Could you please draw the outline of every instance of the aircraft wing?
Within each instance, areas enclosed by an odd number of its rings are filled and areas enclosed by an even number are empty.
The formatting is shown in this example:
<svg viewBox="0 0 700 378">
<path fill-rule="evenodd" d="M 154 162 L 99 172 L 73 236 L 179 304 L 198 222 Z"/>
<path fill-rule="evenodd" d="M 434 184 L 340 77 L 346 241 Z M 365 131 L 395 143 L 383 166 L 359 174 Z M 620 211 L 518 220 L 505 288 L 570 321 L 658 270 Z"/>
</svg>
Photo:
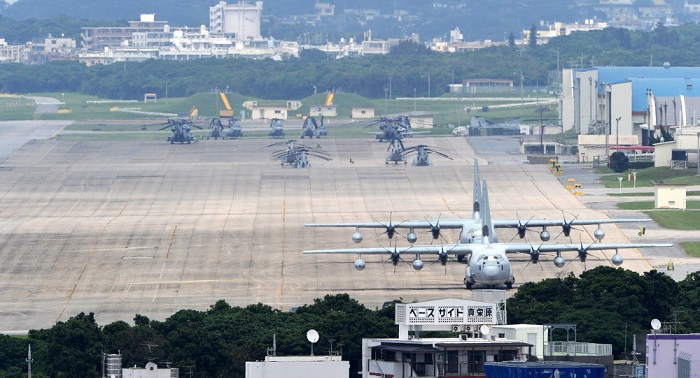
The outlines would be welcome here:
<svg viewBox="0 0 700 378">
<path fill-rule="evenodd" d="M 515 218 L 511 219 L 492 219 L 493 226 L 496 228 L 516 228 L 520 225 L 531 227 L 563 226 L 566 225 L 574 226 L 581 225 L 595 225 L 613 223 L 629 223 L 650 222 L 653 220 L 649 218 L 635 219 L 609 219 L 574 219 L 570 221 L 560 220 L 534 219 L 520 219 Z"/>
<path fill-rule="evenodd" d="M 353 222 L 331 223 L 321 223 L 305 224 L 304 227 L 342 227 L 365 228 L 386 228 L 390 226 L 399 229 L 399 228 L 404 229 L 416 228 L 418 229 L 425 228 L 429 229 L 436 225 L 443 229 L 459 229 L 463 227 L 465 223 L 465 220 L 455 219 L 434 219 L 430 220 L 421 220 L 405 221 L 393 223 L 389 222 Z M 515 224 L 517 227 L 517 222 Z"/>
<path fill-rule="evenodd" d="M 628 243 L 630 244 L 616 243 L 605 244 L 599 243 L 594 243 L 589 245 L 583 244 L 561 244 L 553 243 L 549 244 L 511 243 L 495 243 L 491 246 L 501 246 L 508 253 L 528 253 L 534 250 L 545 253 L 549 252 L 570 251 L 577 251 L 581 249 L 590 250 L 610 250 L 621 249 L 644 248 L 671 247 L 674 245 L 670 243 L 648 244 L 650 243 Z M 444 246 L 445 249 L 449 250 L 448 246 Z"/>
<path fill-rule="evenodd" d="M 379 247 L 359 248 L 334 249 L 314 250 L 304 250 L 303 254 L 366 254 L 381 255 L 404 254 L 423 254 L 428 255 L 433 254 L 437 255 L 443 253 L 454 255 L 467 255 L 476 249 L 484 246 L 477 244 L 452 244 L 450 245 L 430 245 L 406 247 L 386 248 Z"/>
<path fill-rule="evenodd" d="M 430 228 L 436 225 L 443 229 L 461 229 L 469 219 L 428 219 L 426 220 L 412 220 L 393 223 L 391 222 L 350 222 L 328 223 L 319 223 L 305 224 L 304 227 L 342 227 L 365 228 L 385 228 L 389 226 L 396 228 L 406 229 L 415 228 L 419 229 L 424 228 Z M 573 226 L 582 225 L 595 225 L 613 223 L 627 223 L 652 222 L 651 218 L 633 219 L 575 219 L 568 222 L 561 220 L 533 219 L 517 219 L 519 218 L 505 219 L 492 219 L 493 226 L 496 228 L 516 228 L 524 225 L 530 227 L 547 227 L 562 226 L 566 224 Z"/>
<path fill-rule="evenodd" d="M 304 254 L 379 254 L 388 255 L 396 253 L 401 254 L 416 254 L 427 255 L 434 254 L 467 255 L 476 250 L 482 249 L 486 246 L 482 244 L 445 244 L 441 245 L 426 245 L 405 247 L 387 248 L 378 247 L 310 250 L 303 251 Z M 535 249 L 541 252 L 577 251 L 583 248 L 588 251 L 593 250 L 607 250 L 641 248 L 672 247 L 672 243 L 660 243 L 656 244 L 642 243 L 632 243 L 628 244 L 616 243 L 604 244 L 600 243 L 596 243 L 586 246 L 582 244 L 559 244 L 555 243 L 547 244 L 511 243 L 493 243 L 488 246 L 503 250 L 507 253 L 528 253 Z"/>
</svg>

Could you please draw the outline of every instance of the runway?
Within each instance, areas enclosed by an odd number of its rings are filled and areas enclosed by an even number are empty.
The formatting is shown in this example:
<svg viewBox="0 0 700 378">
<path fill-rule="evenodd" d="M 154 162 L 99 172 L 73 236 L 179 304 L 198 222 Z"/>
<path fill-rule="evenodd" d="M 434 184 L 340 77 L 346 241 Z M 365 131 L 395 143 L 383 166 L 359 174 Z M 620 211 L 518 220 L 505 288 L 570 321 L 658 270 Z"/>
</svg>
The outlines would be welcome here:
<svg viewBox="0 0 700 378">
<path fill-rule="evenodd" d="M 493 217 L 561 218 L 562 210 L 581 219 L 607 217 L 585 207 L 578 198 L 570 194 L 544 166 L 519 164 L 524 157 L 511 154 L 477 156 L 465 137 L 415 138 L 405 144 L 425 144 L 446 149 L 455 160 L 435 158 L 433 167 L 384 164 L 387 145 L 368 139 L 317 139 L 305 142 L 329 151 L 333 161 L 311 160 L 311 169 L 292 169 L 270 159 L 269 139 L 209 140 L 186 146 L 161 142 L 90 142 L 35 138 L 7 155 L 0 168 L 0 332 L 45 328 L 81 312 L 94 312 L 101 326 L 120 319 L 130 323 L 136 313 L 161 321 L 182 309 L 206 310 L 220 298 L 235 306 L 263 303 L 284 311 L 330 294 L 347 293 L 372 309 L 386 301 L 401 298 L 406 301 L 472 297 L 462 284 L 465 264 L 451 263 L 445 268 L 426 260 L 426 268 L 416 273 L 407 262 L 396 267 L 367 256 L 368 267 L 360 273 L 353 268 L 354 257 L 302 255 L 304 249 L 352 247 L 352 229 L 314 229 L 302 227 L 305 222 L 397 220 L 471 216 L 473 158 L 478 157 L 482 175 L 488 182 Z M 576 261 L 559 270 L 544 256 L 542 268 L 530 265 L 522 257 L 515 265 L 516 284 L 572 272 L 578 275 L 585 267 Z M 641 272 L 652 267 L 637 251 L 620 251 L 626 259 L 624 267 Z M 393 246 L 380 232 L 367 231 L 362 246 Z M 607 242 L 629 242 L 616 226 L 605 226 Z M 574 236 L 572 242 L 592 243 L 593 226 Z M 609 263 L 601 253 L 593 253 L 585 268 Z M 419 243 L 430 243 L 430 232 L 419 232 Z M 502 232 L 500 241 L 509 241 L 513 235 Z M 446 234 L 450 243 L 458 235 Z M 550 230 L 554 238 L 560 230 Z M 573 260 L 575 252 L 564 256 Z"/>
</svg>

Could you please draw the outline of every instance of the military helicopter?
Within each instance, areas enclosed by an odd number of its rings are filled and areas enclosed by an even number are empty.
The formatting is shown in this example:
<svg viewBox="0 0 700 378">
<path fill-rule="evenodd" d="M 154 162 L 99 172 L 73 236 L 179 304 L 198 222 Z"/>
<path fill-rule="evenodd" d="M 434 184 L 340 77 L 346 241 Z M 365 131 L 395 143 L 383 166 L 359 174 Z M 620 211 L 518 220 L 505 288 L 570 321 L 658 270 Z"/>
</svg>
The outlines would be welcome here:
<svg viewBox="0 0 700 378">
<path fill-rule="evenodd" d="M 201 130 L 203 128 L 186 119 L 172 119 L 168 118 L 168 119 L 164 126 L 158 130 L 163 130 L 169 127 L 171 128 L 172 135 L 167 138 L 167 141 L 172 144 L 177 142 L 182 143 L 190 143 L 198 141 L 191 131 L 191 127 L 197 128 Z"/>
<path fill-rule="evenodd" d="M 320 124 L 317 123 L 315 117 L 307 117 L 304 121 L 302 126 L 301 139 L 304 139 L 306 137 L 312 138 L 314 137 L 319 138 L 322 136 L 327 136 L 327 130 L 323 123 L 325 117 L 321 116 Z"/>
<path fill-rule="evenodd" d="M 225 139 L 224 128 L 224 127 L 220 119 L 219 118 L 215 118 L 211 120 L 209 127 L 209 131 L 206 138 L 208 139 L 213 138 L 216 140 L 219 138 Z"/>
<path fill-rule="evenodd" d="M 284 126 L 283 128 L 282 120 L 278 118 L 272 118 L 270 124 L 270 129 L 272 129 L 268 132 L 268 136 L 275 138 L 283 138 L 285 135 Z"/>
<path fill-rule="evenodd" d="M 240 122 L 240 120 L 236 118 L 230 118 L 228 122 L 228 129 L 224 132 L 224 137 L 233 138 L 241 138 L 243 137 L 243 133 L 242 128 Z"/>
<path fill-rule="evenodd" d="M 281 165 L 288 165 L 295 168 L 310 168 L 310 163 L 308 160 L 308 156 L 318 157 L 325 160 L 332 160 L 326 151 L 319 148 L 312 148 L 301 143 L 297 143 L 293 139 L 286 142 L 279 142 L 266 146 L 268 147 L 277 146 L 286 144 L 286 148 L 281 150 L 275 151 L 271 154 L 272 158 L 280 160 Z"/>
<path fill-rule="evenodd" d="M 375 134 L 375 139 L 381 142 L 386 141 L 390 142 L 396 139 L 401 139 L 409 137 L 413 137 L 413 135 L 417 133 L 412 131 L 410 121 L 408 116 L 399 116 L 392 118 L 381 117 L 380 120 L 365 127 L 369 127 L 378 125 L 380 132 Z M 418 132 L 421 133 L 425 132 Z"/>
<path fill-rule="evenodd" d="M 412 165 L 415 166 L 428 166 L 432 165 L 432 160 L 428 157 L 432 153 L 444 157 L 448 159 L 454 160 L 444 152 L 432 147 L 425 145 L 419 145 L 406 148 L 400 154 L 405 158 L 410 155 L 415 154 Z"/>
<path fill-rule="evenodd" d="M 407 163 L 406 158 L 404 154 L 405 149 L 402 140 L 399 138 L 397 138 L 392 140 L 387 150 L 391 152 L 386 158 L 385 164 L 389 164 L 389 162 L 394 162 L 396 165 L 400 162 Z"/>
</svg>

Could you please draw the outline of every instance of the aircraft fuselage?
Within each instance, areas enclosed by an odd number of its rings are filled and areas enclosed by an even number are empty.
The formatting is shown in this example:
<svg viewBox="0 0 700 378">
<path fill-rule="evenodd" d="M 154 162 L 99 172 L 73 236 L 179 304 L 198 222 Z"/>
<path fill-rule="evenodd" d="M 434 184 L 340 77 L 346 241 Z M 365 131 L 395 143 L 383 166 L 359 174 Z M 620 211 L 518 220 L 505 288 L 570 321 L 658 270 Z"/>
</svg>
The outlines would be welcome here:
<svg viewBox="0 0 700 378">
<path fill-rule="evenodd" d="M 471 289 L 473 284 L 494 287 L 505 285 L 507 288 L 511 288 L 514 282 L 514 278 L 511 265 L 504 250 L 486 245 L 483 250 L 475 251 L 470 258 L 467 268 L 465 270 L 465 276 L 464 281 L 467 289 Z"/>
</svg>

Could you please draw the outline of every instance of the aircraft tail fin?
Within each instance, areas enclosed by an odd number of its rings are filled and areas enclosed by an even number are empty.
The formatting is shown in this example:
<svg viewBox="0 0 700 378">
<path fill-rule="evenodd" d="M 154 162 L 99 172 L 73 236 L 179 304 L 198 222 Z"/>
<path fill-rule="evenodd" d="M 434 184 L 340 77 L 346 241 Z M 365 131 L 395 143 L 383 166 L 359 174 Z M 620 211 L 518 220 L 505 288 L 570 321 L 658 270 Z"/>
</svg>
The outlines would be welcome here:
<svg viewBox="0 0 700 378">
<path fill-rule="evenodd" d="M 494 229 L 491 218 L 489 201 L 488 196 L 488 191 L 486 181 L 483 181 L 482 196 L 482 236 L 484 244 L 488 244 L 492 242 L 497 242 L 497 238 L 494 232 Z"/>
<path fill-rule="evenodd" d="M 482 200 L 481 186 L 481 182 L 478 164 L 476 157 L 474 160 L 474 172 L 473 195 L 473 217 L 474 221 L 481 221 L 481 206 L 480 204 Z"/>
</svg>

